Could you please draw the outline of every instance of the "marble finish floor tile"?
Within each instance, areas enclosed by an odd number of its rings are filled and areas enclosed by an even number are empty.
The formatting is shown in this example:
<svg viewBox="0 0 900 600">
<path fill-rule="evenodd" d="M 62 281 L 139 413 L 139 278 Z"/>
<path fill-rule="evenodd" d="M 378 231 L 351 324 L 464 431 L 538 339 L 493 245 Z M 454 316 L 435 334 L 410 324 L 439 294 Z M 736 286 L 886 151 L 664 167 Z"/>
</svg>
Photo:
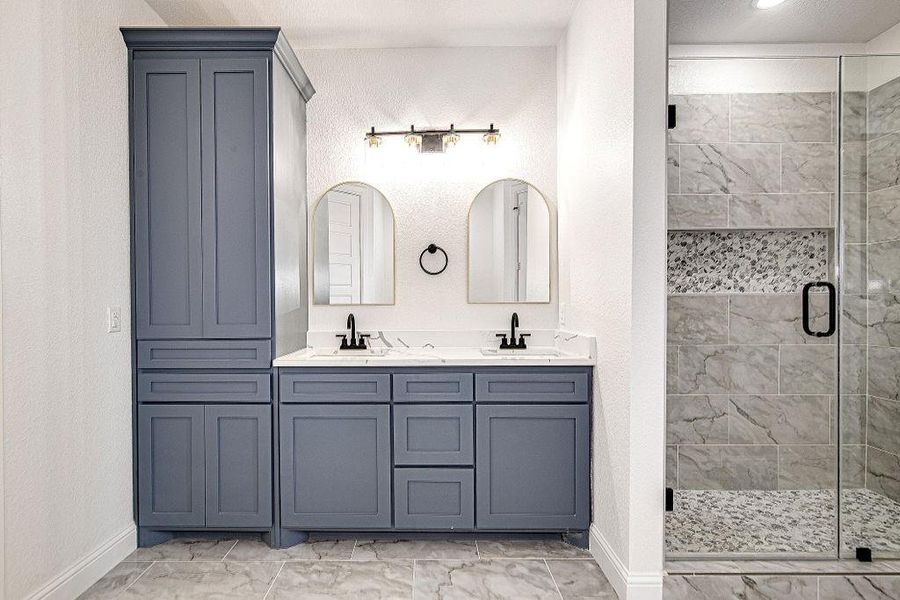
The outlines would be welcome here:
<svg viewBox="0 0 900 600">
<path fill-rule="evenodd" d="M 900 577 L 892 576 L 853 576 L 831 577 L 824 576 L 819 578 L 819 600 L 900 600 Z"/>
<path fill-rule="evenodd" d="M 281 566 L 279 562 L 243 562 L 156 562 L 136 581 L 118 597 L 126 599 L 160 599 L 179 600 L 208 599 L 226 600 L 235 599 L 245 600 L 253 598 L 262 599 L 270 587 Z"/>
<path fill-rule="evenodd" d="M 195 538 L 176 538 L 154 546 L 143 548 L 139 548 L 124 560 L 141 562 L 150 561 L 221 561 L 225 556 L 236 544 L 236 540 L 209 539 Z"/>
<path fill-rule="evenodd" d="M 412 596 L 413 584 L 413 561 L 306 561 L 304 562 L 285 562 L 265 600 L 329 600 L 333 599 L 350 600 L 362 599 L 371 600 L 407 600 Z"/>
<path fill-rule="evenodd" d="M 619 597 L 597 563 L 592 560 L 545 560 L 563 600 L 615 600 Z"/>
<path fill-rule="evenodd" d="M 699 575 L 697 576 L 672 576 L 664 578 L 664 599 L 669 600 L 718 600 L 733 599 L 788 600 L 818 600 L 817 576 L 753 576 Z"/>
<path fill-rule="evenodd" d="M 366 561 L 374 560 L 423 559 L 478 559 L 478 553 L 474 540 L 454 540 L 358 540 L 352 554 L 352 559 Z"/>
<path fill-rule="evenodd" d="M 477 560 L 473 561 L 416 561 L 414 600 L 452 600 L 475 599 L 508 600 L 559 600 L 560 594 L 544 560 Z"/>
<path fill-rule="evenodd" d="M 542 539 L 528 540 L 477 540 L 478 555 L 483 559 L 557 559 L 591 558 L 590 552 L 567 543 L 561 540 Z"/>
<path fill-rule="evenodd" d="M 286 561 L 309 560 L 350 560 L 354 547 L 354 540 L 317 540 L 298 544 L 289 548 L 281 549 L 272 548 L 260 540 L 249 540 L 245 539 L 239 541 L 228 553 L 225 557 L 225 561 Z"/>
<path fill-rule="evenodd" d="M 116 566 L 80 596 L 77 600 L 105 600 L 119 597 L 123 591 L 133 584 L 153 563 L 147 562 L 122 562 Z"/>
</svg>

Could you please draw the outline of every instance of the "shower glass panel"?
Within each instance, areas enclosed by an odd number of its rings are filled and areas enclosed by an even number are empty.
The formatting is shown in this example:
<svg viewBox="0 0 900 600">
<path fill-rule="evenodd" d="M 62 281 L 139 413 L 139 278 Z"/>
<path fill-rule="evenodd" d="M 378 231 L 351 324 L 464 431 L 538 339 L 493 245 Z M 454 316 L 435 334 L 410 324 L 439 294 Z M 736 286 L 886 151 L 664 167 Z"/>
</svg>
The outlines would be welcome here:
<svg viewBox="0 0 900 600">
<path fill-rule="evenodd" d="M 841 362 L 840 432 L 841 448 L 841 555 L 851 557 L 857 548 L 869 548 L 875 557 L 900 558 L 900 56 L 843 57 L 841 73 L 841 230 L 842 238 L 841 317 L 840 330 Z"/>
<path fill-rule="evenodd" d="M 828 330 L 833 315 L 828 308 L 836 278 L 838 166 L 839 64 L 838 59 L 703 59 L 670 61 L 670 103 L 677 105 L 677 124 L 668 134 L 668 278 L 667 487 L 673 488 L 674 506 L 666 517 L 666 544 L 669 557 L 721 556 L 734 557 L 767 555 L 835 558 L 838 546 L 838 336 L 815 336 Z M 804 287 L 819 282 L 808 291 L 808 312 L 804 321 Z"/>
</svg>

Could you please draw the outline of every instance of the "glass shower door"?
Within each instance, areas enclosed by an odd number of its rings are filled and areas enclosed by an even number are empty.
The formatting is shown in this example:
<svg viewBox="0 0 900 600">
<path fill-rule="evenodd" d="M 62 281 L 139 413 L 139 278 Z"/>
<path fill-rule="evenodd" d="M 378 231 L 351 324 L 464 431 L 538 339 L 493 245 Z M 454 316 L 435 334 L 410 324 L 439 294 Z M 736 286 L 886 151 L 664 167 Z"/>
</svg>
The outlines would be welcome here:
<svg viewBox="0 0 900 600">
<path fill-rule="evenodd" d="M 857 549 L 868 550 L 876 557 L 900 557 L 900 56 L 843 57 L 841 73 L 841 228 L 843 260 L 840 333 L 841 355 L 840 434 L 841 446 L 841 556 L 854 557 Z"/>
</svg>

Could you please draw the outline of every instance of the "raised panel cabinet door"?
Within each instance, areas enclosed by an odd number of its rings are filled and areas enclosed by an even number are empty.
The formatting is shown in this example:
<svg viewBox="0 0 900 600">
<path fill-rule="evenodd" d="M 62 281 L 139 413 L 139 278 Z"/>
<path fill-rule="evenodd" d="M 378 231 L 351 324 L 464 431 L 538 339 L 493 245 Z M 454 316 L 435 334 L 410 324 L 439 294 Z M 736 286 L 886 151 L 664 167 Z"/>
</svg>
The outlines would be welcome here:
<svg viewBox="0 0 900 600">
<path fill-rule="evenodd" d="M 358 405 L 282 405 L 280 411 L 281 445 L 281 512 L 283 527 L 305 529 L 378 529 L 391 527 L 391 488 L 390 408 L 386 405 Z"/>
<path fill-rule="evenodd" d="M 264 58 L 201 59 L 202 153 L 203 334 L 206 338 L 265 338 L 271 336 L 271 299 L 269 197 L 269 137 L 268 124 L 269 106 L 268 61 Z"/>
<path fill-rule="evenodd" d="M 198 338 L 202 333 L 201 175 L 200 152 L 200 64 L 198 59 L 134 59 L 133 61 L 133 172 L 135 291 L 135 334 L 138 339 L 157 338 Z"/>
<path fill-rule="evenodd" d="M 183 406 L 156 405 L 138 407 L 138 450 L 139 526 L 181 527 L 205 525 L 204 452 L 204 408 L 200 406 Z"/>
<path fill-rule="evenodd" d="M 221 406 L 211 405 L 206 407 L 205 415 L 206 431 L 206 523 L 208 527 L 252 527 L 265 528 L 272 526 L 272 459 L 271 406 Z"/>
<path fill-rule="evenodd" d="M 587 530 L 590 521 L 589 478 L 589 411 L 587 405 L 498 405 L 476 407 L 477 456 L 476 475 L 476 528 L 486 530 L 518 529 L 523 530 Z"/>
</svg>

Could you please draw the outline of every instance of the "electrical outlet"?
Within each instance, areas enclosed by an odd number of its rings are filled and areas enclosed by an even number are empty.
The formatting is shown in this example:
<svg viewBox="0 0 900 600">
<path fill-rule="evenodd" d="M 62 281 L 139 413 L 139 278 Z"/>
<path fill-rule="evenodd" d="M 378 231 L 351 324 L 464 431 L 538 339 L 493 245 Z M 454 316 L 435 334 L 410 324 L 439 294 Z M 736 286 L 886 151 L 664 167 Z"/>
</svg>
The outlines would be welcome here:
<svg viewBox="0 0 900 600">
<path fill-rule="evenodd" d="M 108 320 L 108 333 L 121 332 L 121 307 L 117 306 L 108 306 L 107 312 Z"/>
</svg>

